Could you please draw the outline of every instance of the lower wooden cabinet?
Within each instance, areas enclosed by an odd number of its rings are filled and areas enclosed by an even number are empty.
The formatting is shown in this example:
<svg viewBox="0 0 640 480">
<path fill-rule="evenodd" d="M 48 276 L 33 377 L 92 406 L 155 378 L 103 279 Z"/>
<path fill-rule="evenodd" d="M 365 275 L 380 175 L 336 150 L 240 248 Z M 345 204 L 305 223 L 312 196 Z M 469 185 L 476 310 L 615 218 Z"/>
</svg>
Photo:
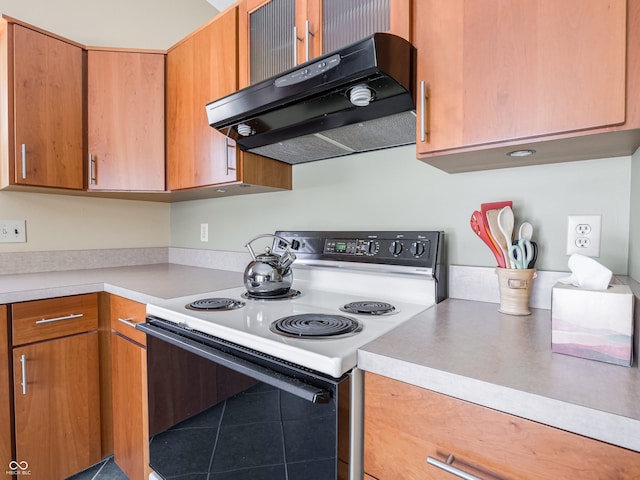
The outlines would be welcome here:
<svg viewBox="0 0 640 480">
<path fill-rule="evenodd" d="M 452 480 L 453 475 L 427 463 L 428 456 L 446 464 L 448 457 L 452 466 L 480 478 L 556 479 L 640 479 L 640 453 L 632 451 L 473 404 L 367 372 L 365 378 L 365 436 L 364 467 L 367 479 L 386 480 L 409 479 L 433 479 Z"/>
<path fill-rule="evenodd" d="M 7 401 L 0 401 L 0 470 L 7 467 L 12 459 L 13 440 L 12 429 L 12 417 L 9 399 L 11 398 L 10 368 L 9 365 L 10 354 L 9 333 L 9 321 L 7 313 L 7 307 L 4 305 L 0 305 L 0 398 Z"/>
<path fill-rule="evenodd" d="M 11 309 L 13 340 L 13 380 L 15 459 L 18 473 L 30 472 L 32 478 L 62 479 L 72 475 L 100 461 L 101 456 L 99 358 L 97 323 L 97 294 L 77 296 L 12 304 Z"/>
<path fill-rule="evenodd" d="M 111 386 L 113 411 L 113 446 L 115 462 L 130 480 L 146 480 L 150 471 L 149 462 L 149 434 L 148 421 L 146 339 L 145 334 L 135 329 L 134 323 L 145 321 L 145 305 L 116 296 L 110 295 L 111 341 Z"/>
</svg>

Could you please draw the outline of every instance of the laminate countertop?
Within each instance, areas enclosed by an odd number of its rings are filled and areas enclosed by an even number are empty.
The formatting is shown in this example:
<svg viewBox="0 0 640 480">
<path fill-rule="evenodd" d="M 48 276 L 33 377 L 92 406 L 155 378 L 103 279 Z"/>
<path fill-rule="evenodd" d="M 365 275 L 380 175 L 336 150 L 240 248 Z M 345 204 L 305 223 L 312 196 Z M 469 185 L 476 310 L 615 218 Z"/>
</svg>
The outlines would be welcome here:
<svg viewBox="0 0 640 480">
<path fill-rule="evenodd" d="M 243 285 L 243 274 L 239 272 L 166 263 L 160 264 L 36 273 L 0 275 L 0 304 L 4 304 L 25 301 L 104 291 L 118 295 L 142 303 L 151 303 L 160 299 L 167 299 L 231 288 Z"/>
<path fill-rule="evenodd" d="M 358 353 L 358 368 L 497 410 L 640 452 L 640 371 L 636 360 L 631 368 L 551 352 L 551 310 L 533 309 L 531 316 L 514 316 L 498 313 L 498 304 L 449 299 L 427 310 L 365 346 Z"/>
</svg>

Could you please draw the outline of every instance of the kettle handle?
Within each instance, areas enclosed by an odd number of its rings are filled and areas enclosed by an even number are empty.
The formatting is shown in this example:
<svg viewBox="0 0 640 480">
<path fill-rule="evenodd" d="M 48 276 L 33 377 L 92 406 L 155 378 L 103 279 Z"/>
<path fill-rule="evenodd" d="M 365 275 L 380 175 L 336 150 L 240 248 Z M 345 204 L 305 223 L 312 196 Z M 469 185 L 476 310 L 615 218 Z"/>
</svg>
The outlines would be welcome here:
<svg viewBox="0 0 640 480">
<path fill-rule="evenodd" d="M 254 252 L 251 246 L 251 243 L 260 238 L 271 237 L 276 238 L 284 242 L 287 246 L 287 252 L 290 247 L 291 247 L 291 243 L 289 241 L 282 237 L 277 235 L 271 234 L 262 234 L 257 236 L 245 244 L 245 246 L 248 250 L 253 260 L 255 261 L 257 260 Z"/>
</svg>

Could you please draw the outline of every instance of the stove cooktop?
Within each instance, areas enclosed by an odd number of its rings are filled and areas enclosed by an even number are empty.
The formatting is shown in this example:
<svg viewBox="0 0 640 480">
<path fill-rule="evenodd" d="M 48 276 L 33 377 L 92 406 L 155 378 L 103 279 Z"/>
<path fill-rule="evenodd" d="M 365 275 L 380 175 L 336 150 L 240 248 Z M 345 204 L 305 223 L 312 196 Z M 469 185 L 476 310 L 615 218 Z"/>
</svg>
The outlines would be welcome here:
<svg viewBox="0 0 640 480">
<path fill-rule="evenodd" d="M 305 281 L 294 282 L 294 287 L 303 293 L 291 300 L 271 301 L 241 299 L 245 289 L 241 287 L 192 296 L 173 299 L 148 305 L 146 313 L 277 357 L 332 376 L 337 378 L 356 366 L 356 353 L 357 349 L 428 308 L 431 305 L 410 303 L 402 300 L 381 298 L 375 300 L 393 305 L 394 314 L 374 315 L 366 313 L 346 313 L 340 308 L 351 302 L 372 301 L 371 297 L 306 288 Z M 311 315 L 347 316 L 357 320 L 360 329 L 356 332 L 327 338 L 305 338 L 282 335 L 271 330 L 272 323 L 285 317 Z M 229 310 L 215 311 L 190 309 L 185 307 L 192 302 L 204 300 L 208 298 L 227 298 L 245 302 L 244 306 Z"/>
</svg>

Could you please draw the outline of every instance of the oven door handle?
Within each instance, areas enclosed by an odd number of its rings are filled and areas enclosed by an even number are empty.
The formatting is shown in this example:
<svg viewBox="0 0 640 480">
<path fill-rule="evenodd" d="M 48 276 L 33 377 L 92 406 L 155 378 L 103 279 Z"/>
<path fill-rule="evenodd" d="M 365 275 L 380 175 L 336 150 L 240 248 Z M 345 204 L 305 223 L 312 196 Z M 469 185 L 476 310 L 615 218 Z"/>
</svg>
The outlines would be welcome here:
<svg viewBox="0 0 640 480">
<path fill-rule="evenodd" d="M 331 398 L 331 391 L 308 384 L 297 379 L 277 372 L 273 370 L 246 360 L 212 347 L 147 323 L 138 323 L 135 328 L 157 338 L 184 349 L 220 365 L 292 394 L 313 403 L 328 403 Z"/>
</svg>

